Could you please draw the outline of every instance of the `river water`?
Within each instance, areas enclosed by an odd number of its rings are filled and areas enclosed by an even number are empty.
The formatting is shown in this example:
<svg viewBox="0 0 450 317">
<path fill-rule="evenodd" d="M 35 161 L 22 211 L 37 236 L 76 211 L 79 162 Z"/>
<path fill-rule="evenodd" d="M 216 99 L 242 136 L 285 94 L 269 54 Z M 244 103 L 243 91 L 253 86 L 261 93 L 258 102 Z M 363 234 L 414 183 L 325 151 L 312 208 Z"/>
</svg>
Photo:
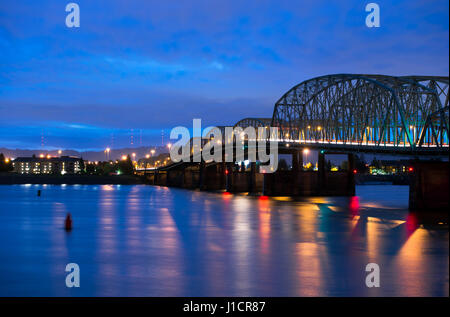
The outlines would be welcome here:
<svg viewBox="0 0 450 317">
<path fill-rule="evenodd" d="M 297 202 L 284 197 L 272 199 L 140 185 L 127 186 L 123 185 L 6 185 L 0 187 L 0 296 L 449 296 L 449 232 L 446 222 L 422 225 L 420 218 L 408 212 L 408 186 L 357 186 L 357 197 L 310 197 Z M 66 275 L 65 268 L 68 263 L 77 263 L 80 269 L 80 288 L 68 288 L 65 283 Z M 368 263 L 377 263 L 380 270 L 380 287 L 367 288 L 365 281 L 368 272 L 364 270 Z M 65 216 L 70 212 L 73 218 L 73 230 L 68 233 L 63 228 Z M 39 198 L 36 193 L 38 188 L 43 192 Z"/>
</svg>

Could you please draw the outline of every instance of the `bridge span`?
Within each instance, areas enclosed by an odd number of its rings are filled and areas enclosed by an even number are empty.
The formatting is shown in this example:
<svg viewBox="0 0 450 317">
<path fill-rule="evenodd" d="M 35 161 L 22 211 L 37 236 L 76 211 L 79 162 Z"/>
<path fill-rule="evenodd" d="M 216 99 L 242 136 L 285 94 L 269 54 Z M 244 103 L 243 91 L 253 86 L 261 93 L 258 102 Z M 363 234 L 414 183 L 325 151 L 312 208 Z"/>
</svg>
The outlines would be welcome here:
<svg viewBox="0 0 450 317">
<path fill-rule="evenodd" d="M 292 155 L 292 170 L 265 174 L 259 173 L 258 162 L 251 162 L 248 171 L 238 169 L 234 163 L 194 162 L 179 162 L 154 170 L 137 172 L 147 175 L 153 184 L 235 192 L 242 191 L 267 195 L 354 195 L 354 154 L 360 152 L 410 156 L 415 159 L 410 201 L 411 208 L 449 208 L 449 167 L 448 160 L 449 150 L 449 77 L 437 76 L 398 76 L 355 74 L 338 74 L 317 77 L 304 81 L 288 90 L 275 104 L 271 118 L 245 118 L 235 123 L 234 128 L 278 128 L 277 138 L 257 135 L 255 140 L 244 137 L 241 141 L 248 146 L 253 141 L 277 141 L 279 153 Z M 328 172 L 325 166 L 325 154 L 348 154 L 348 172 Z M 304 171 L 301 152 L 304 147 L 319 150 L 318 167 L 316 172 Z M 239 138 L 236 134 L 229 141 L 222 135 L 222 146 Z M 436 161 L 423 163 L 418 159 L 425 156 Z M 194 153 L 192 138 L 189 145 Z"/>
</svg>

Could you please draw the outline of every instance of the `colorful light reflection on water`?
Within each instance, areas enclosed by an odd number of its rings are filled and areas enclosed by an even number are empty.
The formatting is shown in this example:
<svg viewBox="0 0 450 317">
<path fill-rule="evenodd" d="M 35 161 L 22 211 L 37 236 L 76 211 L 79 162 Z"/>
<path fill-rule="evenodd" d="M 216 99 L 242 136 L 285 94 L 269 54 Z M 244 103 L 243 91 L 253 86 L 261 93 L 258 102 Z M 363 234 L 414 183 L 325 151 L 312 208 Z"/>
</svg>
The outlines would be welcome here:
<svg viewBox="0 0 450 317">
<path fill-rule="evenodd" d="M 358 186 L 357 197 L 345 198 L 315 197 L 297 201 L 226 194 L 208 193 L 148 186 L 93 186 L 9 185 L 0 187 L 0 295 L 5 296 L 448 296 L 449 235 L 447 225 L 421 226 L 419 220 L 407 211 L 408 188 L 400 186 Z M 65 265 L 70 262 L 78 263 L 81 270 L 81 288 L 65 288 Z M 378 263 L 381 270 L 381 287 L 369 289 L 365 285 L 365 265 L 370 262 Z M 69 211 L 75 224 L 71 233 L 63 230 L 64 218 Z M 37 189 L 43 190 L 40 198 L 36 196 Z"/>
</svg>

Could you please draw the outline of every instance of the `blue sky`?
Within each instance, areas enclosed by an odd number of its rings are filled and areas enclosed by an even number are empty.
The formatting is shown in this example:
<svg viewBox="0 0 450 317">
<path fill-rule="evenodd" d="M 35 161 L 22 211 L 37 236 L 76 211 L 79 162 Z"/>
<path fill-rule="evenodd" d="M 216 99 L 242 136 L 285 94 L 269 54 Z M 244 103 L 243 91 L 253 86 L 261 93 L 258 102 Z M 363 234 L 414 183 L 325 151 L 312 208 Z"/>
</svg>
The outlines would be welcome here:
<svg viewBox="0 0 450 317">
<path fill-rule="evenodd" d="M 171 128 L 179 125 L 192 126 L 192 118 L 202 118 L 204 125 L 231 125 L 243 117 L 271 117 L 275 101 L 292 86 L 312 77 L 336 73 L 377 73 L 393 75 L 423 74 L 448 76 L 449 30 L 448 1 L 377 1 L 381 10 L 381 28 L 367 28 L 365 6 L 370 1 L 274 1 L 216 0 L 118 1 L 79 0 L 81 28 L 67 28 L 65 7 L 70 1 L 54 0 L 28 1 L 0 1 L 0 147 L 19 148 L 40 148 L 43 135 L 45 148 L 101 149 L 111 145 L 115 147 L 130 146 L 131 134 L 135 145 L 161 144 L 161 129 L 165 130 L 166 140 Z"/>
</svg>

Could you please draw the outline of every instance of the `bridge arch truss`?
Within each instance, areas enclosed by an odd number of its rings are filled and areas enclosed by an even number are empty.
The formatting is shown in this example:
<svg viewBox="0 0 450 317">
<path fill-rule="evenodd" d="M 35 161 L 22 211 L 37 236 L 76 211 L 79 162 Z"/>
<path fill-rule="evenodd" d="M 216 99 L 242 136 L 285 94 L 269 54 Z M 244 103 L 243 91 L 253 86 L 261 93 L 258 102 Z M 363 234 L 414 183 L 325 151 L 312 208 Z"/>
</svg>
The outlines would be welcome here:
<svg viewBox="0 0 450 317">
<path fill-rule="evenodd" d="M 449 142 L 448 135 L 448 91 L 449 77 L 415 76 L 398 77 L 381 75 L 338 74 L 318 77 L 302 82 L 289 90 L 275 104 L 271 125 L 279 128 L 281 140 L 305 143 L 319 143 L 340 144 L 357 147 L 369 146 L 374 147 L 403 147 L 413 151 L 429 148 L 448 151 Z"/>
</svg>

